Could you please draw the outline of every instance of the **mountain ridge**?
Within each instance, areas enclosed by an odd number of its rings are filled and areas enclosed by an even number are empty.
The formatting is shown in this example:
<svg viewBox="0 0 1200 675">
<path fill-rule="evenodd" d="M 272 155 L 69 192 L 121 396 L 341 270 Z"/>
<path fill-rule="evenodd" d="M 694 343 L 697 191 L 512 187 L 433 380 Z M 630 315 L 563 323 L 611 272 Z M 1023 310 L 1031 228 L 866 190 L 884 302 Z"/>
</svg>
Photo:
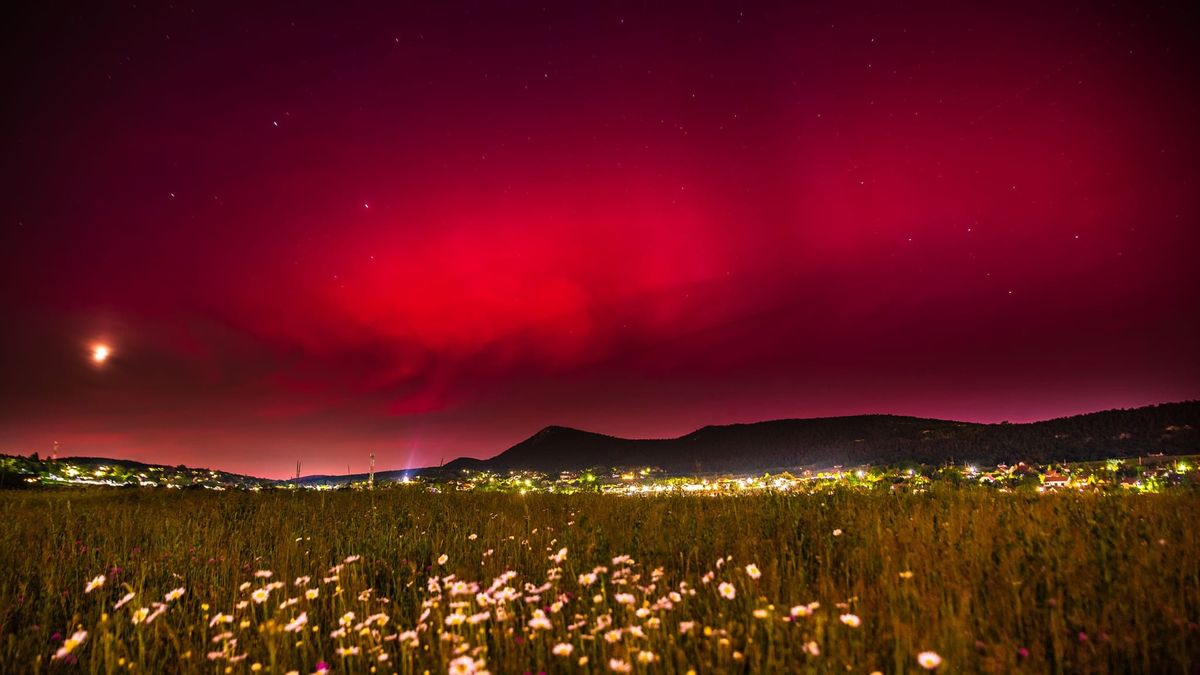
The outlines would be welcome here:
<svg viewBox="0 0 1200 675">
<path fill-rule="evenodd" d="M 729 471 L 756 471 L 817 466 L 971 461 L 989 464 L 1022 461 L 1077 461 L 1163 452 L 1195 451 L 1200 444 L 1200 401 L 1187 401 L 1123 409 L 1114 409 L 1024 423 L 981 423 L 878 413 L 816 418 L 795 418 L 705 426 L 675 438 L 631 439 L 552 424 L 489 459 L 459 458 L 444 465 L 443 469 L 567 471 L 599 467 L 642 466 L 661 468 L 670 473 L 699 473 Z"/>
<path fill-rule="evenodd" d="M 633 439 L 551 424 L 490 458 L 459 457 L 441 466 L 375 471 L 377 481 L 469 471 L 531 470 L 548 473 L 619 467 L 654 467 L 671 474 L 751 473 L 842 466 L 968 462 L 991 465 L 1000 463 L 1082 461 L 1156 454 L 1193 454 L 1200 451 L 1200 401 L 1193 400 L 1124 409 L 1114 409 L 1023 423 L 982 423 L 879 413 L 813 418 L 794 418 L 704 426 L 677 437 Z M 128 470 L 209 471 L 198 467 L 170 466 L 117 458 L 66 457 L 61 460 L 93 466 L 121 466 Z M 368 473 L 318 474 L 299 477 L 300 484 L 335 484 L 366 480 Z M 270 479 L 212 469 L 224 479 L 279 484 L 298 482 L 296 478 Z"/>
</svg>

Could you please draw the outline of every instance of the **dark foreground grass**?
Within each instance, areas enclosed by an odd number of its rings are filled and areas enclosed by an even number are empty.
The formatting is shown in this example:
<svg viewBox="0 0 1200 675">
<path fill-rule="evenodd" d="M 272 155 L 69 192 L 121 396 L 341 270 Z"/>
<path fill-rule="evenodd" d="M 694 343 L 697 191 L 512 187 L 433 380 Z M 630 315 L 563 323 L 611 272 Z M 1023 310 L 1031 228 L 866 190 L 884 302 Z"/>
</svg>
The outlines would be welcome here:
<svg viewBox="0 0 1200 675">
<path fill-rule="evenodd" d="M 919 653 L 939 654 L 942 672 L 1195 672 L 1200 666 L 1200 498 L 1190 493 L 1147 495 L 1024 495 L 945 487 L 918 496 L 837 491 L 828 495 L 630 498 L 593 495 L 434 494 L 400 487 L 372 492 L 266 493 L 119 490 L 0 492 L 0 668 L 5 672 L 314 672 L 324 665 L 334 672 L 638 672 L 920 672 Z M 52 658 L 77 631 L 87 631 L 82 641 Z M 105 583 L 86 594 L 84 585 L 101 574 Z"/>
</svg>

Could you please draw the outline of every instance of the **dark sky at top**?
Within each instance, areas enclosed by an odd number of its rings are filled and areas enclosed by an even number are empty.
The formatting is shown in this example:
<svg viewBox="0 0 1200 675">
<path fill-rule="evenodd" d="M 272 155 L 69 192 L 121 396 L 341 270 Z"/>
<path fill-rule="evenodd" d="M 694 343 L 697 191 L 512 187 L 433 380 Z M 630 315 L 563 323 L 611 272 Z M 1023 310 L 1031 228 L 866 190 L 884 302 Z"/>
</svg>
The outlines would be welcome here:
<svg viewBox="0 0 1200 675">
<path fill-rule="evenodd" d="M 679 3 L 287 3 L 20 3 L 3 10 L 3 198 L 0 202 L 0 451 L 116 456 L 283 476 L 302 458 L 306 472 L 362 470 L 372 449 L 383 467 L 426 465 L 461 455 L 489 456 L 552 422 L 632 437 L 674 435 L 710 423 L 883 411 L 984 421 L 1033 419 L 1200 396 L 1200 149 L 1196 22 L 1180 5 L 1074 3 Z M 103 365 L 89 358 L 97 342 L 113 350 Z"/>
</svg>

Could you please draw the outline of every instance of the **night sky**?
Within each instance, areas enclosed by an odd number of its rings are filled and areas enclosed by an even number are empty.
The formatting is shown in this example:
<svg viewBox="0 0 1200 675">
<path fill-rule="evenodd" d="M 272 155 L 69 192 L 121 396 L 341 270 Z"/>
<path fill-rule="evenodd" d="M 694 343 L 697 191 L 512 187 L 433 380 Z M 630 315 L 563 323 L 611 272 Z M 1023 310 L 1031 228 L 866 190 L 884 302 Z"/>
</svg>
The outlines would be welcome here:
<svg viewBox="0 0 1200 675">
<path fill-rule="evenodd" d="M 284 477 L 301 457 L 305 473 L 363 470 L 372 449 L 381 468 L 430 465 L 462 455 L 490 456 L 550 423 L 642 438 L 676 435 L 706 424 L 882 411 L 978 421 L 1023 420 L 1200 397 L 1200 84 L 1195 20 L 1179 6 L 1030 3 L 735 3 L 655 8 L 662 3 L 287 3 L 18 4 L 3 10 L 3 196 L 0 206 L 0 452 L 112 456 Z"/>
</svg>

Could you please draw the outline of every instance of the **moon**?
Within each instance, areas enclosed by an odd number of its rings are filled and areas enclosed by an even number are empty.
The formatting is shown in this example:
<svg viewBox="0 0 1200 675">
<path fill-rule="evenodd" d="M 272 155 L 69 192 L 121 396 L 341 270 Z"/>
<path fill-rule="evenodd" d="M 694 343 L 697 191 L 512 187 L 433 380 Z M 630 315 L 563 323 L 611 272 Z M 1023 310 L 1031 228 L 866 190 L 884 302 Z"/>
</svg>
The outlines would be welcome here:
<svg viewBox="0 0 1200 675">
<path fill-rule="evenodd" d="M 93 361 L 98 364 L 102 364 L 109 358 L 111 351 L 107 345 L 101 344 L 93 345 L 91 356 Z"/>
</svg>

